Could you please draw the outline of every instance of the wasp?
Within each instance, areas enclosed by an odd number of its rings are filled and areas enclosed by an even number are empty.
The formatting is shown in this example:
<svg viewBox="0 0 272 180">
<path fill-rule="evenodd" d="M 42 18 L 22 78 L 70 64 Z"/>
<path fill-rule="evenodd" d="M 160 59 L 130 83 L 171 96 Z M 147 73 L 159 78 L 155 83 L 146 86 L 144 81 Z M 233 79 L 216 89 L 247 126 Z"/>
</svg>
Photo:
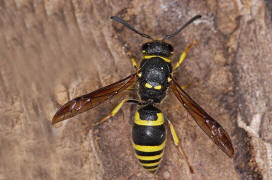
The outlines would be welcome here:
<svg viewBox="0 0 272 180">
<path fill-rule="evenodd" d="M 192 18 L 175 32 L 167 35 L 163 38 L 159 40 L 154 39 L 148 35 L 138 31 L 133 27 L 122 19 L 115 16 L 110 18 L 116 21 L 143 37 L 152 40 L 146 43 L 141 46 L 143 58 L 139 66 L 137 64 L 135 59 L 131 58 L 132 65 L 136 68 L 136 72 L 121 80 L 85 95 L 81 96 L 69 101 L 60 108 L 53 117 L 52 122 L 54 124 L 72 117 L 91 109 L 125 91 L 130 89 L 134 85 L 138 83 L 138 91 L 139 99 L 123 99 L 110 113 L 95 124 L 98 125 L 115 115 L 125 103 L 133 103 L 139 106 L 139 109 L 135 112 L 134 121 L 132 129 L 132 143 L 136 156 L 143 168 L 152 173 L 157 171 L 162 160 L 166 141 L 166 125 L 169 127 L 174 143 L 185 160 L 192 174 L 194 173 L 192 167 L 189 163 L 188 159 L 179 141 L 177 134 L 171 121 L 165 117 L 161 111 L 157 106 L 165 97 L 168 89 L 170 88 L 182 105 L 188 112 L 200 127 L 221 150 L 228 156 L 232 158 L 234 154 L 234 150 L 229 136 L 219 123 L 216 121 L 206 112 L 184 91 L 185 87 L 179 85 L 174 77 L 174 72 L 181 64 L 185 58 L 189 50 L 196 42 L 189 44 L 181 55 L 177 63 L 173 66 L 170 58 L 174 51 L 173 46 L 164 40 L 174 37 L 190 24 L 201 17 L 201 15 L 197 15 Z"/>
</svg>

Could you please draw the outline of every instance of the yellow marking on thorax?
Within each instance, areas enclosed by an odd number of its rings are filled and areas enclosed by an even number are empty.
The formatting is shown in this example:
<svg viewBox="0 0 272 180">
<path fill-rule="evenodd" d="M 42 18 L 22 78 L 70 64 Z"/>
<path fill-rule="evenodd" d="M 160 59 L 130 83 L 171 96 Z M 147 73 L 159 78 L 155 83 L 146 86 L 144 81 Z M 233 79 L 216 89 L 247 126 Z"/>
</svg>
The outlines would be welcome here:
<svg viewBox="0 0 272 180">
<path fill-rule="evenodd" d="M 163 150 L 165 146 L 166 142 L 166 139 L 161 145 L 155 146 L 148 146 L 138 145 L 133 142 L 133 145 L 134 149 L 142 152 L 154 152 Z"/>
<path fill-rule="evenodd" d="M 145 54 L 144 59 L 150 59 L 156 57 L 158 57 L 169 63 L 171 62 L 171 60 L 162 56 L 152 55 L 146 55 Z"/>
<path fill-rule="evenodd" d="M 144 120 L 140 119 L 140 117 L 139 112 L 136 112 L 134 119 L 134 123 L 138 125 L 149 126 L 158 126 L 164 124 L 164 117 L 162 113 L 157 113 L 157 120 Z"/>
<path fill-rule="evenodd" d="M 154 89 L 159 90 L 163 87 L 160 85 L 157 86 L 155 86 Z"/>
<path fill-rule="evenodd" d="M 146 83 L 145 82 L 145 87 L 149 88 L 153 88 L 152 87 L 150 84 Z"/>
<path fill-rule="evenodd" d="M 149 88 L 153 88 L 153 86 L 148 83 L 145 83 L 145 87 L 151 89 Z M 163 87 L 160 85 L 158 85 L 154 87 L 154 89 L 159 90 Z"/>
</svg>

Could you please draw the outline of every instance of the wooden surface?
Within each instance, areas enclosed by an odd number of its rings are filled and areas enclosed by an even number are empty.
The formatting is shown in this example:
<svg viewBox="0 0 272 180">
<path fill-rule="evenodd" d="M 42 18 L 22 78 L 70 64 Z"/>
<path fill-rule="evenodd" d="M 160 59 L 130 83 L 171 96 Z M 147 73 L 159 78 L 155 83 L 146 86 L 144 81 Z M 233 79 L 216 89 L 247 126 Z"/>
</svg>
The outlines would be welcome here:
<svg viewBox="0 0 272 180">
<path fill-rule="evenodd" d="M 57 0 L 53 1 L 37 0 L 20 1 L 16 0 L 1 0 L 0 5 L 0 167 L 0 179 L 43 179 L 47 180 L 54 179 L 165 179 L 227 180 L 232 179 L 272 179 L 272 125 L 271 121 L 272 99 L 272 60 L 271 5 L 269 1 L 243 0 L 245 1 L 232 0 L 226 1 L 222 0 L 148 1 L 144 2 L 139 0 L 127 1 Z M 174 62 L 190 42 L 198 39 L 198 44 L 193 47 L 183 65 L 175 74 L 180 84 L 187 84 L 195 78 L 199 81 L 186 90 L 198 103 L 222 125 L 231 137 L 235 150 L 234 159 L 230 159 L 213 144 L 181 106 L 171 92 L 160 106 L 167 118 L 172 120 L 196 174 L 190 174 L 184 160 L 178 153 L 169 134 L 165 155 L 159 172 L 155 175 L 147 173 L 138 163 L 130 143 L 131 123 L 136 107 L 129 105 L 123 107 L 117 115 L 98 127 L 92 129 L 92 123 L 103 117 L 118 103 L 117 99 L 55 126 L 51 126 L 51 119 L 58 107 L 70 99 L 112 83 L 134 72 L 128 57 L 134 56 L 140 61 L 140 47 L 146 40 L 108 18 L 113 15 L 120 16 L 141 31 L 159 38 L 174 31 L 196 14 L 202 14 L 203 18 L 194 23 L 177 36 L 169 40 L 175 48 Z"/>
</svg>

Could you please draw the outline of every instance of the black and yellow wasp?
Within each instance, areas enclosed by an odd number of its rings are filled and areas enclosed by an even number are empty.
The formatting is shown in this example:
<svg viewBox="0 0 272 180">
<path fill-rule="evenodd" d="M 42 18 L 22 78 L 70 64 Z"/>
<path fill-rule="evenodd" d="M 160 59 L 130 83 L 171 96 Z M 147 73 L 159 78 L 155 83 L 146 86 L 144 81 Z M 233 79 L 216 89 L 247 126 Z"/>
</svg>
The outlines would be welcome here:
<svg viewBox="0 0 272 180">
<path fill-rule="evenodd" d="M 230 139 L 226 131 L 191 98 L 176 81 L 172 72 L 178 68 L 185 58 L 189 50 L 194 44 L 194 42 L 189 45 L 181 55 L 179 61 L 172 67 L 170 56 L 173 54 L 173 46 L 165 42 L 165 39 L 168 39 L 176 35 L 195 20 L 202 17 L 198 15 L 192 18 L 174 33 L 167 35 L 161 40 L 155 40 L 150 36 L 138 31 L 126 22 L 117 16 L 110 17 L 114 20 L 122 24 L 126 27 L 145 38 L 152 40 L 142 45 L 143 59 L 139 67 L 134 58 L 131 59 L 133 66 L 137 69 L 135 73 L 119 81 L 90 93 L 76 98 L 63 105 L 56 113 L 53 118 L 52 123 L 54 124 L 79 114 L 93 108 L 102 103 L 127 90 L 133 85 L 138 82 L 138 93 L 141 100 L 131 99 L 123 99 L 113 110 L 113 111 L 94 125 L 98 125 L 116 114 L 125 103 L 134 103 L 140 106 L 134 117 L 134 122 L 132 130 L 132 143 L 135 150 L 136 156 L 142 166 L 149 172 L 156 172 L 161 162 L 163 155 L 166 142 L 166 135 L 165 124 L 168 124 L 175 144 L 180 152 L 184 157 L 192 174 L 193 170 L 183 149 L 179 142 L 179 139 L 171 121 L 166 119 L 161 111 L 156 107 L 164 98 L 169 87 L 184 107 L 202 129 L 222 151 L 232 158 L 234 154 L 234 150 Z"/>
</svg>

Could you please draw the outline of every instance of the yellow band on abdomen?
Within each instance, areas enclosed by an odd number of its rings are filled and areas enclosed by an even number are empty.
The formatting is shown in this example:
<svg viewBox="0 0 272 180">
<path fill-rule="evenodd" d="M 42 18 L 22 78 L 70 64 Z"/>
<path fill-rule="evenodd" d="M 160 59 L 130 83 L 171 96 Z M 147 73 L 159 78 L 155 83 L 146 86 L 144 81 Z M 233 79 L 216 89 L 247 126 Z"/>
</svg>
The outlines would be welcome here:
<svg viewBox="0 0 272 180">
<path fill-rule="evenodd" d="M 149 167 L 155 166 L 160 164 L 161 160 L 160 161 L 153 163 L 141 163 L 142 166 Z"/>
<path fill-rule="evenodd" d="M 144 120 L 140 119 L 140 117 L 139 112 L 136 112 L 134 122 L 135 124 L 145 126 L 159 126 L 163 124 L 164 124 L 164 118 L 162 113 L 157 113 L 157 120 Z"/>
<path fill-rule="evenodd" d="M 163 150 L 165 146 L 166 142 L 166 139 L 163 143 L 157 146 L 150 146 L 138 145 L 133 143 L 133 146 L 135 150 L 143 152 L 154 152 Z"/>
<path fill-rule="evenodd" d="M 144 156 L 138 155 L 136 154 L 137 159 L 142 160 L 155 160 L 159 159 L 163 156 L 164 152 L 160 153 L 162 154 L 151 156 Z"/>
</svg>

